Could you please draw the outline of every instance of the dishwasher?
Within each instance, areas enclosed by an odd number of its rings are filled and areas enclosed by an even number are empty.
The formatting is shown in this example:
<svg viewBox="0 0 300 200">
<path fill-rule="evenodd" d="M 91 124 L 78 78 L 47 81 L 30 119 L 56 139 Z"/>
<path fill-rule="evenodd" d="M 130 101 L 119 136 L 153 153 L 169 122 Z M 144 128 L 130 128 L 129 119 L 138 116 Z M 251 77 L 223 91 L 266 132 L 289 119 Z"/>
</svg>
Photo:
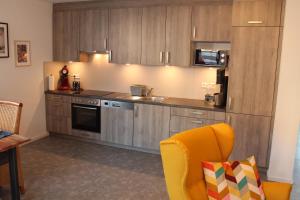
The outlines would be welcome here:
<svg viewBox="0 0 300 200">
<path fill-rule="evenodd" d="M 101 140 L 105 142 L 113 143 L 114 144 L 127 145 L 132 146 L 134 127 L 133 121 L 134 115 L 134 105 L 133 103 L 114 101 L 105 100 L 101 100 Z"/>
</svg>

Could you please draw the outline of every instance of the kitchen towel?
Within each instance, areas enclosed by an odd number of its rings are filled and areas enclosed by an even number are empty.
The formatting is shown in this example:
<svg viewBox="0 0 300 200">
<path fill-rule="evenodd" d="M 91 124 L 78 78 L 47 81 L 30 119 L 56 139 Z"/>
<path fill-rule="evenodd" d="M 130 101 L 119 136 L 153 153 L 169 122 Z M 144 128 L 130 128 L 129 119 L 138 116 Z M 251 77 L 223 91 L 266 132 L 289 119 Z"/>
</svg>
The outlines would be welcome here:
<svg viewBox="0 0 300 200">
<path fill-rule="evenodd" d="M 0 130 L 0 139 L 1 139 L 8 136 L 12 135 L 12 133 L 11 132 L 3 131 Z"/>
</svg>

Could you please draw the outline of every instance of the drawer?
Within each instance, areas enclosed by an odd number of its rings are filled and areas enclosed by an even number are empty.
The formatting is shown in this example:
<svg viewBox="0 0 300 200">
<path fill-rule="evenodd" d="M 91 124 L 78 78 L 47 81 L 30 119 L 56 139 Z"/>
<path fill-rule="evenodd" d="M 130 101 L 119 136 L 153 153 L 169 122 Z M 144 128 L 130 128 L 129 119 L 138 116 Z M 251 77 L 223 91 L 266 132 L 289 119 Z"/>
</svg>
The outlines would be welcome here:
<svg viewBox="0 0 300 200">
<path fill-rule="evenodd" d="M 171 115 L 181 116 L 188 117 L 196 118 L 209 119 L 213 118 L 213 113 L 212 111 L 202 110 L 195 109 L 183 108 L 172 107 L 171 110 Z"/>
<path fill-rule="evenodd" d="M 207 125 L 207 120 L 205 119 L 193 118 L 178 116 L 171 116 L 170 125 L 170 135 L 171 135 L 187 130 L 191 129 L 196 128 L 202 127 Z"/>
<path fill-rule="evenodd" d="M 171 107 L 171 115 L 187 117 L 204 119 L 208 119 L 220 121 L 224 121 L 225 119 L 225 112 L 219 112 L 203 110 L 198 109 L 180 108 L 173 107 L 172 109 Z"/>
<path fill-rule="evenodd" d="M 47 101 L 46 104 L 46 111 L 48 115 L 56 116 L 67 117 L 71 117 L 71 104 L 67 103 L 64 103 L 56 101 Z"/>
<path fill-rule="evenodd" d="M 71 98 L 70 96 L 62 95 L 50 94 L 46 94 L 46 100 L 49 101 L 59 102 L 66 103 L 71 103 Z"/>
</svg>

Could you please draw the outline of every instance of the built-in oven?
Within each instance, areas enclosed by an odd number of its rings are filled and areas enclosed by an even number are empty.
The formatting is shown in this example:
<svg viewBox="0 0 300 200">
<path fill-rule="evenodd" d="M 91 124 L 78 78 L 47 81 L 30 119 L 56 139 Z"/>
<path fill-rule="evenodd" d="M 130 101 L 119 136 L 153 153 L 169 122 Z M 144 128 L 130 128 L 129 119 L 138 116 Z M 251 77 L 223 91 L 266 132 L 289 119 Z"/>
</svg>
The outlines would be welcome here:
<svg viewBox="0 0 300 200">
<path fill-rule="evenodd" d="M 99 133 L 100 135 L 101 125 L 101 107 L 100 99 L 96 99 L 79 97 L 73 97 L 72 100 L 72 129 L 74 129 L 92 132 Z"/>
</svg>

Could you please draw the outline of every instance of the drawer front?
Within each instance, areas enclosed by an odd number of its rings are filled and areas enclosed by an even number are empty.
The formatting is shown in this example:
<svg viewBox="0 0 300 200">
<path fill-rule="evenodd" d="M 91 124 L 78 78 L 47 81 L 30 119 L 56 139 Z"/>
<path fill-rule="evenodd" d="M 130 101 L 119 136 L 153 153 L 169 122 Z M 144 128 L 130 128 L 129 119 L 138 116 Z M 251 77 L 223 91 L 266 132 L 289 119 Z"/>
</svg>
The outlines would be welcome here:
<svg viewBox="0 0 300 200">
<path fill-rule="evenodd" d="M 64 103 L 71 103 L 71 98 L 70 96 L 60 95 L 50 94 L 46 94 L 46 97 L 47 101 L 61 102 Z"/>
<path fill-rule="evenodd" d="M 172 116 L 170 122 L 170 136 L 177 133 L 187 130 L 191 129 L 196 128 L 202 127 L 207 125 L 207 121 L 206 119 L 192 118 L 177 116 Z"/>
<path fill-rule="evenodd" d="M 182 108 L 178 108 L 174 107 L 172 108 L 171 109 L 171 115 L 187 117 L 204 119 L 208 119 L 220 121 L 224 121 L 225 119 L 225 112 L 219 112 L 203 110 L 196 109 Z"/>
<path fill-rule="evenodd" d="M 71 117 L 71 104 L 67 103 L 58 102 L 56 101 L 48 101 L 46 104 L 46 110 L 48 115 L 66 117 Z"/>
<path fill-rule="evenodd" d="M 186 117 L 199 118 L 205 119 L 210 118 L 213 116 L 213 112 L 204 110 L 193 109 L 183 108 L 178 108 L 175 107 L 171 108 L 171 115 L 182 116 Z"/>
</svg>

